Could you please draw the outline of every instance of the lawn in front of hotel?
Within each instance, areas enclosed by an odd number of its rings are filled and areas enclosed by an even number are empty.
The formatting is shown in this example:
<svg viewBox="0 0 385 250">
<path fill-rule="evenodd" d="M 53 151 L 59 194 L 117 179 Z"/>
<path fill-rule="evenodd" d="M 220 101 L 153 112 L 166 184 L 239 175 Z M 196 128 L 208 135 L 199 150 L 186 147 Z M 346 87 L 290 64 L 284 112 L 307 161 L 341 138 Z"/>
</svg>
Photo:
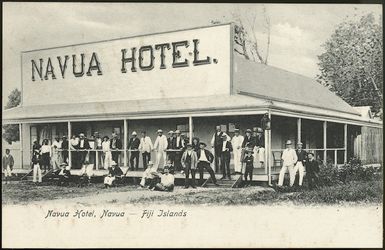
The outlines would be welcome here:
<svg viewBox="0 0 385 250">
<path fill-rule="evenodd" d="M 277 189 L 266 187 L 256 186 L 252 186 L 245 188 L 210 188 L 184 189 L 178 185 L 173 192 L 163 192 L 151 191 L 147 189 L 139 189 L 133 185 L 127 185 L 104 189 L 102 183 L 94 183 L 84 187 L 79 187 L 73 183 L 67 187 L 58 186 L 49 182 L 38 185 L 28 182 L 13 181 L 11 184 L 2 184 L 2 205 L 8 205 L 17 204 L 26 205 L 31 203 L 48 202 L 80 203 L 90 205 L 97 204 L 101 202 L 119 204 L 179 204 L 183 205 L 196 204 L 219 205 L 258 205 L 263 204 L 267 205 L 291 203 L 300 205 L 313 204 L 341 204 L 345 203 L 364 204 L 370 203 L 377 204 L 382 204 L 383 200 L 383 186 L 382 181 L 376 180 L 371 181 L 357 181 L 331 186 L 326 186 L 313 190 L 309 190 L 305 187 L 301 188 L 295 187 L 291 188 Z"/>
</svg>

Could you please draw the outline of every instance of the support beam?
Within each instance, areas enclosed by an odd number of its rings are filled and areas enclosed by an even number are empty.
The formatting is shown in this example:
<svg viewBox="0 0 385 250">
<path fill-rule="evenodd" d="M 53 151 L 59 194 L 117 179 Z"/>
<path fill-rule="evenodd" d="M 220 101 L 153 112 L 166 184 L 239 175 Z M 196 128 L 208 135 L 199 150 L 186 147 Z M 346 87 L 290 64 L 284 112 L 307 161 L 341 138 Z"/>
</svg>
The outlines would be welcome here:
<svg viewBox="0 0 385 250">
<path fill-rule="evenodd" d="M 189 116 L 189 143 L 192 144 L 193 130 L 193 120 L 192 116 Z"/>
<path fill-rule="evenodd" d="M 268 168 L 268 156 L 269 140 L 269 132 L 271 131 L 267 130 L 264 130 L 264 139 L 265 149 L 264 162 L 265 174 L 268 174 L 269 173 Z"/>
<path fill-rule="evenodd" d="M 297 141 L 298 139 L 297 143 L 301 142 L 301 120 L 302 122 L 301 118 L 297 118 Z"/>
<path fill-rule="evenodd" d="M 268 130 L 268 144 L 266 148 L 265 153 L 267 156 L 267 162 L 266 162 L 268 166 L 268 185 L 270 186 L 272 185 L 271 180 L 271 147 L 271 130 L 273 126 L 272 125 L 271 112 L 269 109 L 268 114 L 268 116 L 271 122 L 270 130 Z"/>
<path fill-rule="evenodd" d="M 127 119 L 124 119 L 124 139 L 123 143 L 124 153 L 124 162 L 123 166 L 126 167 L 127 167 L 127 144 L 128 134 L 128 130 Z"/>
<path fill-rule="evenodd" d="M 337 150 L 334 150 L 334 166 L 337 167 L 337 159 L 338 161 L 337 156 Z"/>
<path fill-rule="evenodd" d="M 71 168 L 72 168 L 71 153 L 71 133 L 72 135 L 71 128 L 71 122 L 69 121 L 67 122 L 68 130 L 68 145 L 69 143 L 68 148 L 68 164 L 70 167 Z"/>
<path fill-rule="evenodd" d="M 327 153 L 327 149 L 326 151 L 327 147 L 327 121 L 324 121 L 323 124 L 323 141 L 324 157 L 324 162 L 326 165 Z"/>
<path fill-rule="evenodd" d="M 347 143 L 348 129 L 347 124 L 344 124 L 344 163 L 347 163 Z"/>
<path fill-rule="evenodd" d="M 22 129 L 22 125 L 20 122 L 19 127 L 19 134 L 20 150 L 20 163 L 22 170 L 23 168 L 23 136 Z"/>
</svg>

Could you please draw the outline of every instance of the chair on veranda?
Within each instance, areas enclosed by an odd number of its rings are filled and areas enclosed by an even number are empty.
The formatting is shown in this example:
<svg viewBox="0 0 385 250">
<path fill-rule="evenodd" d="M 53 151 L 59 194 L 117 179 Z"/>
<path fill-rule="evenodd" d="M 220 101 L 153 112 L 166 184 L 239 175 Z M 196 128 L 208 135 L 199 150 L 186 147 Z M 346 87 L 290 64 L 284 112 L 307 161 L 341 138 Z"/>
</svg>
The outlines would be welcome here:
<svg viewBox="0 0 385 250">
<path fill-rule="evenodd" d="M 280 151 L 274 151 L 272 152 L 273 158 L 273 165 L 272 165 L 274 172 L 276 169 L 276 167 L 280 167 L 281 165 L 281 160 L 282 152 Z"/>
</svg>

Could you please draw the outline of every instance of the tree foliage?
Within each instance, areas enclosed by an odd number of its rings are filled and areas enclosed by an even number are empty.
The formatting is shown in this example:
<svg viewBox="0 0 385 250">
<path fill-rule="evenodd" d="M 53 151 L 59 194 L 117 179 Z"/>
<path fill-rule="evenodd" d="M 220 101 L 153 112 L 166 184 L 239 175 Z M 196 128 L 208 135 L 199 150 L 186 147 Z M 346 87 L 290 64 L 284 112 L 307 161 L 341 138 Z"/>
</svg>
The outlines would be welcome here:
<svg viewBox="0 0 385 250">
<path fill-rule="evenodd" d="M 18 125 L 10 124 L 6 124 L 8 125 L 3 125 L 3 132 L 2 136 L 4 140 L 8 142 L 10 144 L 15 141 L 19 141 L 19 130 Z M 8 101 L 5 107 L 5 109 L 9 109 L 18 106 L 21 102 L 21 93 L 18 89 L 14 89 L 10 94 L 8 97 Z"/>
<path fill-rule="evenodd" d="M 337 27 L 331 36 L 323 45 L 325 52 L 318 56 L 320 69 L 321 73 L 318 77 L 319 82 L 326 86 L 347 102 L 353 106 L 371 106 L 373 112 L 378 113 L 381 109 L 382 105 L 383 77 L 383 59 L 382 20 L 377 21 L 372 13 L 363 16 L 357 21 L 346 19 L 341 23 Z"/>
</svg>

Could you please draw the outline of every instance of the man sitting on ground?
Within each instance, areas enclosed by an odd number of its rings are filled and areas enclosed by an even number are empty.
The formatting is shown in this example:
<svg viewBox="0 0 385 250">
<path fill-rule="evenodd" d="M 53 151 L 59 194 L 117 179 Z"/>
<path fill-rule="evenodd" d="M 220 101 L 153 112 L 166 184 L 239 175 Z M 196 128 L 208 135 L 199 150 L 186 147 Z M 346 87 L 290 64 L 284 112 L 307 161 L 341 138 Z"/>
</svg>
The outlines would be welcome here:
<svg viewBox="0 0 385 250">
<path fill-rule="evenodd" d="M 143 173 L 139 188 L 139 189 L 144 188 L 146 187 L 146 183 L 149 184 L 149 183 L 151 184 L 158 176 L 157 170 L 157 166 L 154 167 L 154 163 L 151 161 L 150 160 L 147 164 L 147 168 L 146 169 Z M 149 187 L 152 185 L 148 185 Z"/>
<path fill-rule="evenodd" d="M 109 169 L 109 174 L 104 178 L 104 182 L 105 188 L 107 188 L 111 187 L 114 183 L 116 179 L 116 176 L 120 176 L 123 175 L 123 172 L 119 166 L 117 166 L 116 162 L 113 161 L 112 163 L 112 167 L 110 168 Z"/>
<path fill-rule="evenodd" d="M 65 185 L 66 186 L 68 185 L 71 177 L 70 168 L 67 163 L 62 163 L 61 166 L 62 167 L 59 171 L 58 176 L 59 176 L 58 185 L 59 186 Z"/>
<path fill-rule="evenodd" d="M 87 160 L 86 163 L 85 161 L 81 170 L 80 178 L 79 182 L 79 186 L 82 187 L 82 186 L 90 184 L 92 175 L 93 175 L 93 164 L 89 164 L 89 163 Z"/>
<path fill-rule="evenodd" d="M 159 176 L 161 180 L 159 184 L 158 182 L 151 190 L 161 191 L 165 191 L 172 192 L 174 189 L 174 179 L 175 181 L 174 175 L 169 173 L 169 168 L 167 167 L 165 167 L 163 171 L 165 172 Z"/>
</svg>

